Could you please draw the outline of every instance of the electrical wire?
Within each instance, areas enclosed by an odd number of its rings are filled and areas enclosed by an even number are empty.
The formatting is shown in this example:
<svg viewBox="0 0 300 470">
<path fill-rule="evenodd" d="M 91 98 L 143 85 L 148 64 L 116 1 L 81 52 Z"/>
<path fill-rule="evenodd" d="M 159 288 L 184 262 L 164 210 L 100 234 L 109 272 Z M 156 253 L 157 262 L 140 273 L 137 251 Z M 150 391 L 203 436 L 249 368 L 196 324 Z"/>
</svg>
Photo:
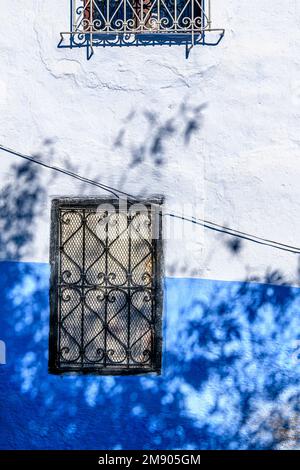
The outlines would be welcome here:
<svg viewBox="0 0 300 470">
<path fill-rule="evenodd" d="M 171 212 L 169 213 L 164 213 L 161 215 L 178 219 L 202 226 L 207 229 L 223 233 L 237 238 L 244 239 L 251 242 L 268 246 L 281 250 L 297 254 L 300 254 L 300 248 L 254 235 L 249 233 L 237 230 L 203 219 L 195 217 L 187 217 Z M 32 156 L 26 155 L 0 144 L 0 150 L 36 164 L 48 169 L 58 172 L 83 182 L 100 188 L 118 198 L 124 197 L 125 196 L 131 200 L 139 202 L 139 198 L 121 190 L 90 179 L 66 169 L 48 164 L 39 160 Z"/>
</svg>

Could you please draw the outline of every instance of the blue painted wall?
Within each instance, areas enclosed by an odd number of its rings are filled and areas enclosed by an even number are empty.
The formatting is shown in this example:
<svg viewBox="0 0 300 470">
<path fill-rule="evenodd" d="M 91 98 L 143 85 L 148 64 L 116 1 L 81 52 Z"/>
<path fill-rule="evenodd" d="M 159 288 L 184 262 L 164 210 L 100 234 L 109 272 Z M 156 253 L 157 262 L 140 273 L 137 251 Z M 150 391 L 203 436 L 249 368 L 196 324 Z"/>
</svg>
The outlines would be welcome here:
<svg viewBox="0 0 300 470">
<path fill-rule="evenodd" d="M 299 424 L 299 362 L 296 357 L 299 323 L 300 289 L 282 286 L 189 279 L 167 278 L 165 284 L 164 338 L 163 375 L 159 377 L 144 376 L 138 377 L 60 377 L 48 375 L 47 368 L 49 308 L 48 303 L 49 265 L 15 262 L 2 262 L 0 266 L 1 301 L 0 308 L 0 338 L 7 343 L 7 364 L 0 366 L 0 448 L 7 449 L 241 449 L 267 449 L 285 445 L 297 445 L 296 429 Z"/>
</svg>

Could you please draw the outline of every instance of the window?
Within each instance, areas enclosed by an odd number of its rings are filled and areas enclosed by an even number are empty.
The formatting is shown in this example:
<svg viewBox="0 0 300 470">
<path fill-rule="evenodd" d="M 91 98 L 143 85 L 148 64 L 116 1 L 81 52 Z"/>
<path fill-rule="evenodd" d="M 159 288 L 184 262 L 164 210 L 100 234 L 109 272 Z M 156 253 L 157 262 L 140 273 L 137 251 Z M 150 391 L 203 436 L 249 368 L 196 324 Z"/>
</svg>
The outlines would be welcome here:
<svg viewBox="0 0 300 470">
<path fill-rule="evenodd" d="M 223 28 L 216 28 L 212 27 L 211 0 L 70 0 L 70 29 L 60 33 L 59 48 L 71 48 L 84 47 L 87 51 L 87 59 L 91 58 L 94 52 L 94 47 L 101 46 L 128 46 L 132 45 L 177 44 L 193 45 L 197 44 L 218 45 L 225 33 Z M 207 32 L 212 33 L 210 41 L 205 39 Z"/>
<path fill-rule="evenodd" d="M 77 19 L 77 25 L 82 30 L 87 32 L 110 33 L 132 33 L 136 34 L 141 33 L 185 33 L 200 32 L 208 26 L 209 20 L 207 16 L 204 12 L 203 4 L 203 0 L 83 0 L 83 4 L 77 13 L 80 13 Z"/>
<path fill-rule="evenodd" d="M 50 251 L 51 265 L 50 305 L 51 311 L 49 349 L 49 371 L 53 373 L 73 372 L 107 374 L 128 374 L 154 372 L 160 373 L 161 364 L 162 262 L 161 222 L 161 199 L 148 200 L 135 204 L 120 200 L 63 198 L 52 200 L 51 247 Z"/>
</svg>

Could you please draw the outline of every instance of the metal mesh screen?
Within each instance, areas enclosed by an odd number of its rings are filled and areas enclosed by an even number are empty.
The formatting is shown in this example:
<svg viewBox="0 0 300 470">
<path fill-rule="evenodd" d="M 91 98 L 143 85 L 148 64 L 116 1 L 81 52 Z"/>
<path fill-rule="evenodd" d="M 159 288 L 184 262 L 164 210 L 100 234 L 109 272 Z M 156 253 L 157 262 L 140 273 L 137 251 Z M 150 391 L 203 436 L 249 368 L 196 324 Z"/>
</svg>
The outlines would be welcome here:
<svg viewBox="0 0 300 470">
<path fill-rule="evenodd" d="M 80 27 L 85 31 L 99 31 L 102 33 L 109 33 L 113 32 L 118 33 L 128 32 L 137 33 L 174 32 L 185 33 L 193 31 L 201 31 L 206 27 L 209 20 L 204 10 L 203 0 L 77 0 L 75 11 L 76 27 Z"/>
<path fill-rule="evenodd" d="M 156 217 L 149 204 L 146 211 L 118 212 L 104 210 L 95 205 L 87 207 L 62 205 L 56 208 L 57 228 L 57 252 L 54 261 L 54 287 L 55 293 L 54 318 L 52 318 L 52 335 L 54 339 L 54 367 L 62 371 L 93 371 L 106 373 L 150 371 L 157 370 L 160 353 L 157 340 L 157 261 L 156 257 L 157 251 L 156 241 L 153 237 L 153 227 Z"/>
</svg>

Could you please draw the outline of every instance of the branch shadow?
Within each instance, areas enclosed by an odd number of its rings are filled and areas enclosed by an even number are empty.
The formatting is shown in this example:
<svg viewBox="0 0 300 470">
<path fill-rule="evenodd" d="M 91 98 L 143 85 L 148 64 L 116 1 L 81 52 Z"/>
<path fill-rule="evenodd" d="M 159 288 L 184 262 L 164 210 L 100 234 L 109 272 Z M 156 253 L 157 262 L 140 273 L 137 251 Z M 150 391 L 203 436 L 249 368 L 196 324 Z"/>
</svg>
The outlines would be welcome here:
<svg viewBox="0 0 300 470">
<path fill-rule="evenodd" d="M 0 263 L 1 301 L 0 330 L 7 349 L 7 364 L 0 367 L 0 408 L 2 424 L 0 432 L 0 449 L 271 449 L 299 447 L 298 433 L 299 421 L 299 325 L 300 289 L 286 285 L 283 274 L 274 268 L 267 270 L 261 284 L 254 281 L 250 274 L 243 282 L 226 282 L 183 277 L 165 279 L 163 375 L 159 376 L 114 377 L 72 376 L 57 377 L 48 374 L 49 265 L 40 263 L 25 263 L 20 261 L 32 241 L 40 213 L 40 202 L 44 192 L 38 169 L 28 162 L 12 166 L 13 182 L 6 185 L 1 192 L 0 218 L 1 256 L 7 260 Z M 151 130 L 144 148 L 126 141 L 126 124 L 121 128 L 113 145 L 129 153 L 129 167 L 124 170 L 142 172 L 145 161 L 152 161 L 159 172 L 167 160 L 166 146 L 175 133 L 188 145 L 192 135 L 200 129 L 202 107 L 197 107 L 195 116 L 184 121 L 184 126 L 179 125 L 176 117 L 161 123 L 154 114 L 146 116 Z M 236 242 L 233 237 L 227 247 L 235 258 L 239 256 L 245 242 Z M 120 183 L 126 188 L 127 178 L 124 174 Z"/>
<path fill-rule="evenodd" d="M 0 264 L 2 296 L 1 335 L 7 346 L 7 366 L 0 368 L 0 387 L 2 424 L 0 435 L 0 448 L 65 449 L 263 449 L 296 448 L 299 422 L 299 360 L 294 359 L 295 344 L 299 344 L 299 324 L 300 290 L 289 286 L 169 278 L 165 280 L 165 314 L 163 368 L 163 376 L 113 377 L 52 376 L 47 373 L 48 339 L 48 265 L 5 262 Z"/>
<path fill-rule="evenodd" d="M 33 239 L 35 231 L 35 223 L 37 218 L 41 212 L 41 203 L 45 196 L 45 191 L 40 181 L 39 169 L 29 162 L 24 162 L 12 165 L 10 172 L 12 182 L 7 184 L 0 192 L 0 259 L 17 261 L 26 255 L 26 249 Z"/>
</svg>

